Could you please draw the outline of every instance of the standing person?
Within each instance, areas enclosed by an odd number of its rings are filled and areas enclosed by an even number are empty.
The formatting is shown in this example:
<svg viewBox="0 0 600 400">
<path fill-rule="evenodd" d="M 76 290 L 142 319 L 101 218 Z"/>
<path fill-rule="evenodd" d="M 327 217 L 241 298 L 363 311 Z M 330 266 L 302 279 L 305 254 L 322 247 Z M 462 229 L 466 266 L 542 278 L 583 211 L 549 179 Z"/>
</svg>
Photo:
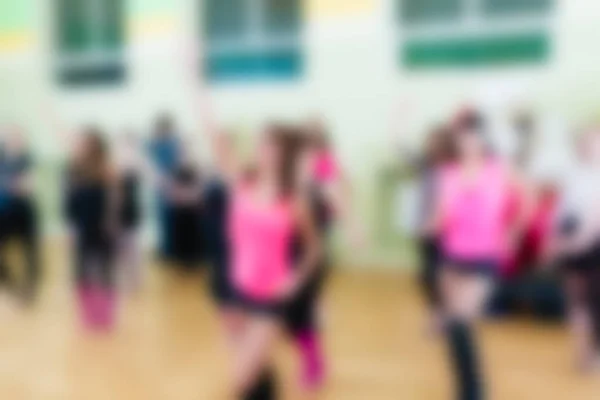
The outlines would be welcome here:
<svg viewBox="0 0 600 400">
<path fill-rule="evenodd" d="M 404 162 L 408 161 L 409 167 L 416 176 L 418 188 L 418 205 L 416 222 L 418 235 L 417 239 L 420 253 L 421 266 L 419 279 L 431 316 L 429 331 L 436 332 L 443 326 L 440 294 L 438 287 L 438 273 L 442 258 L 438 232 L 429 232 L 424 228 L 436 202 L 436 177 L 444 166 L 451 162 L 453 158 L 452 139 L 451 129 L 442 125 L 432 130 L 427 138 L 422 155 L 416 157 L 410 154 L 403 154 Z"/>
<path fill-rule="evenodd" d="M 0 217 L 1 233 L 0 244 L 3 248 L 9 239 L 15 239 L 20 243 L 25 262 L 25 281 L 19 292 L 23 300 L 28 303 L 34 300 L 38 287 L 40 275 L 39 252 L 38 219 L 33 197 L 33 191 L 31 171 L 32 163 L 23 132 L 17 127 L 9 127 L 6 132 L 0 156 Z M 0 271 L 7 280 L 8 278 L 2 252 L 6 249 L 0 249 Z"/>
<path fill-rule="evenodd" d="M 576 144 L 577 163 L 567 175 L 561 190 L 554 233 L 550 244 L 552 253 L 558 256 L 567 298 L 569 322 L 575 347 L 574 353 L 577 366 L 582 372 L 588 372 L 600 366 L 600 153 L 600 129 L 595 128 L 585 131 L 578 139 Z"/>
<path fill-rule="evenodd" d="M 109 330 L 114 326 L 116 299 L 114 251 L 115 234 L 118 228 L 118 184 L 110 163 L 108 149 L 103 134 L 95 128 L 84 131 L 79 152 L 72 156 L 67 173 L 65 209 L 74 247 L 73 259 L 75 280 L 83 322 L 91 329 Z"/>
<path fill-rule="evenodd" d="M 172 258 L 182 266 L 190 270 L 199 260 L 202 252 L 202 239 L 200 229 L 201 178 L 199 168 L 190 149 L 191 146 L 186 146 L 181 152 L 180 161 L 168 182 L 167 194 L 171 207 L 171 233 L 170 231 Z"/>
<path fill-rule="evenodd" d="M 319 313 L 323 307 L 323 290 L 330 267 L 332 256 L 329 251 L 328 241 L 334 219 L 346 224 L 347 231 L 353 234 L 352 239 L 358 240 L 360 233 L 358 222 L 352 206 L 352 193 L 350 185 L 344 174 L 333 149 L 323 121 L 319 118 L 313 118 L 305 125 L 305 133 L 308 137 L 308 145 L 304 153 L 305 179 L 304 186 L 308 188 L 312 217 L 315 222 L 322 251 L 314 272 L 288 306 L 286 321 L 287 328 L 301 356 L 302 368 L 301 382 L 303 387 L 310 390 L 317 389 L 324 383 L 326 375 L 326 367 L 321 328 L 319 321 Z M 293 251 L 293 257 L 301 257 L 304 250 L 304 243 L 296 239 Z"/>
<path fill-rule="evenodd" d="M 241 169 L 235 159 L 227 141 L 219 140 L 219 132 L 212 121 L 205 98 L 201 108 L 209 137 L 219 166 L 220 173 L 226 181 L 229 195 L 228 216 L 228 237 L 230 256 L 230 277 L 234 294 L 234 304 L 237 322 L 232 334 L 234 367 L 233 386 L 238 399 L 276 399 L 271 363 L 275 344 L 283 324 L 286 304 L 308 280 L 319 256 L 319 243 L 305 193 L 299 186 L 300 166 L 303 139 L 301 133 L 295 128 L 279 125 L 270 125 L 262 134 L 254 168 L 250 174 Z M 299 232 L 305 244 L 305 250 L 293 269 L 290 252 L 294 232 Z"/>
<path fill-rule="evenodd" d="M 232 325 L 232 315 L 233 291 L 229 277 L 230 246 L 227 231 L 229 200 L 228 186 L 219 172 L 214 170 L 209 173 L 203 186 L 202 201 L 204 228 L 204 235 L 207 246 L 207 255 L 211 266 L 210 273 L 210 290 L 214 301 L 218 308 L 225 331 L 231 331 L 227 327 Z M 230 147 L 229 140 L 224 133 L 217 139 L 226 142 L 223 146 Z"/>
<path fill-rule="evenodd" d="M 522 219 L 516 219 L 508 231 L 506 225 L 506 213 L 513 187 L 524 188 L 514 173 L 495 155 L 491 153 L 484 137 L 485 127 L 483 118 L 474 111 L 466 111 L 459 116 L 454 127 L 454 138 L 456 146 L 456 162 L 447 166 L 440 172 L 437 183 L 434 211 L 427 228 L 428 233 L 438 235 L 442 250 L 443 262 L 439 275 L 441 295 L 446 322 L 446 332 L 455 373 L 458 399 L 480 400 L 485 398 L 484 383 L 481 373 L 474 335 L 474 322 L 483 312 L 505 251 L 522 229 Z"/>
<path fill-rule="evenodd" d="M 165 180 L 171 178 L 179 164 L 181 149 L 176 127 L 171 116 L 167 114 L 163 114 L 157 118 L 151 140 L 149 144 L 149 152 L 150 158 L 159 174 L 162 175 Z M 172 256 L 173 244 L 170 237 L 172 217 L 172 205 L 169 200 L 168 192 L 166 189 L 167 185 L 160 185 L 157 190 L 156 199 L 158 224 L 159 244 L 159 255 L 163 258 L 169 259 Z"/>
<path fill-rule="evenodd" d="M 115 155 L 116 167 L 120 192 L 120 198 L 118 215 L 119 221 L 119 230 L 116 245 L 116 259 L 123 287 L 130 292 L 136 292 L 140 290 L 143 278 L 143 258 L 139 235 L 143 214 L 141 200 L 142 185 L 146 169 L 139 140 L 132 133 L 125 133 L 119 140 Z"/>
</svg>

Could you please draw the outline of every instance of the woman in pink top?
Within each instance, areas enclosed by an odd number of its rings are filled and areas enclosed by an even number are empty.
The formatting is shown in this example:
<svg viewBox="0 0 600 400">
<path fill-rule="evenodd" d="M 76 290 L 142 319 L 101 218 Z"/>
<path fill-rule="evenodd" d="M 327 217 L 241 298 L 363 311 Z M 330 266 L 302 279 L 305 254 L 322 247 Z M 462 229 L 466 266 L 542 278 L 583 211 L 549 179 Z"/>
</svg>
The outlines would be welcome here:
<svg viewBox="0 0 600 400">
<path fill-rule="evenodd" d="M 230 146 L 230 141 L 222 140 L 222 134 L 213 122 L 208 102 L 203 98 L 199 108 L 203 112 L 204 132 L 208 134 L 220 173 L 228 186 L 229 198 L 228 221 L 228 244 L 230 255 L 229 277 L 234 291 L 233 312 L 228 318 L 227 329 L 233 355 L 233 388 L 238 399 L 260 398 L 276 398 L 271 369 L 271 355 L 282 326 L 286 306 L 309 278 L 319 258 L 320 246 L 309 204 L 308 193 L 301 184 L 301 162 L 305 141 L 302 130 L 291 126 L 270 124 L 261 134 L 253 169 L 242 168 Z M 292 239 L 295 234 L 299 234 L 305 247 L 301 258 L 291 261 Z"/>
<path fill-rule="evenodd" d="M 512 192 L 524 188 L 509 168 L 497 157 L 491 154 L 483 134 L 485 128 L 483 118 L 472 110 L 459 116 L 454 126 L 454 133 L 457 161 L 444 167 L 437 178 L 437 194 L 432 218 L 427 227 L 437 233 L 441 243 L 443 260 L 439 281 L 449 343 L 455 366 L 459 398 L 482 399 L 484 394 L 472 336 L 472 320 L 482 313 L 503 256 L 512 242 L 516 232 L 520 231 L 524 217 L 515 218 L 514 224 L 507 229 L 506 216 Z"/>
</svg>

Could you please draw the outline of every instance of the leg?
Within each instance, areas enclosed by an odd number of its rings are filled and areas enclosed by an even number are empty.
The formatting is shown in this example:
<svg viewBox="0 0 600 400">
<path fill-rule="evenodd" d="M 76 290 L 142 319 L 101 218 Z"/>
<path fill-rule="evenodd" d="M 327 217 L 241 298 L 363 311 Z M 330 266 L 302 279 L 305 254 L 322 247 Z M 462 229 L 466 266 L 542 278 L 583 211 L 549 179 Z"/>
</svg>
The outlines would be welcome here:
<svg viewBox="0 0 600 400">
<path fill-rule="evenodd" d="M 576 363 L 579 368 L 584 371 L 588 370 L 592 367 L 594 352 L 594 342 L 592 320 L 589 304 L 590 297 L 589 288 L 587 282 L 587 277 L 583 274 L 571 271 L 567 273 L 565 280 L 565 291 L 567 295 L 569 324 L 572 335 L 575 352 Z"/>
<path fill-rule="evenodd" d="M 72 255 L 74 262 L 74 277 L 79 305 L 80 317 L 87 328 L 92 328 L 95 324 L 95 319 L 93 303 L 93 291 L 91 279 L 91 274 L 93 267 L 93 262 L 91 253 L 86 243 L 82 238 L 78 237 L 73 239 Z"/>
<path fill-rule="evenodd" d="M 261 375 L 271 368 L 269 365 L 271 361 L 272 351 L 279 332 L 279 325 L 275 319 L 267 317 L 257 316 L 250 316 L 247 320 L 243 332 L 241 333 L 239 346 L 236 350 L 234 369 L 234 387 L 237 394 L 243 398 L 247 398 L 248 394 L 252 392 L 260 381 Z"/>
<path fill-rule="evenodd" d="M 293 338 L 302 360 L 302 385 L 308 389 L 316 389 L 324 382 L 325 374 L 324 357 L 321 340 L 321 334 L 317 318 L 317 309 L 321 295 L 321 289 L 323 284 L 325 267 L 321 266 L 313 278 L 299 294 L 289 306 L 286 313 L 286 326 Z"/>
<path fill-rule="evenodd" d="M 440 304 L 440 297 L 437 282 L 437 277 L 440 259 L 439 254 L 439 250 L 434 240 L 430 239 L 424 239 L 421 243 L 420 249 L 421 261 L 421 271 L 420 280 L 424 295 L 430 308 L 435 311 L 437 310 Z"/>
<path fill-rule="evenodd" d="M 430 320 L 426 329 L 428 333 L 439 333 L 443 324 L 440 308 L 441 304 L 440 291 L 438 284 L 438 277 L 441 259 L 438 245 L 434 239 L 428 238 L 422 240 L 420 248 L 421 260 L 421 270 L 419 278 L 421 287 L 430 312 Z"/>
<path fill-rule="evenodd" d="M 486 279 L 476 276 L 465 276 L 450 270 L 444 269 L 442 276 L 442 291 L 447 317 L 447 335 L 450 353 L 454 365 L 457 393 L 457 399 L 464 400 L 480 400 L 485 398 L 478 353 L 473 330 L 473 320 L 480 315 L 484 309 L 490 286 Z"/>
<path fill-rule="evenodd" d="M 133 229 L 122 232 L 119 236 L 118 245 L 117 264 L 120 274 L 122 287 L 129 292 L 136 292 L 140 289 L 142 279 L 141 275 L 142 263 L 141 251 L 138 239 L 138 233 Z"/>
<path fill-rule="evenodd" d="M 111 329 L 114 323 L 116 300 L 116 271 L 113 250 L 111 241 L 107 238 L 103 238 L 98 244 L 96 251 L 96 257 L 98 261 L 97 267 L 100 281 L 97 290 L 97 310 L 100 326 L 105 329 Z"/>
<path fill-rule="evenodd" d="M 34 208 L 33 204 L 27 204 L 24 211 L 23 230 L 23 235 L 22 235 L 26 261 L 26 281 L 24 293 L 26 300 L 33 300 L 39 288 L 40 276 L 39 245 L 39 239 L 37 215 Z"/>
<path fill-rule="evenodd" d="M 0 210 L 0 285 L 10 286 L 12 282 L 8 268 L 6 264 L 6 249 L 8 241 L 10 237 L 10 231 L 12 223 L 9 219 L 9 213 L 5 210 Z"/>
</svg>

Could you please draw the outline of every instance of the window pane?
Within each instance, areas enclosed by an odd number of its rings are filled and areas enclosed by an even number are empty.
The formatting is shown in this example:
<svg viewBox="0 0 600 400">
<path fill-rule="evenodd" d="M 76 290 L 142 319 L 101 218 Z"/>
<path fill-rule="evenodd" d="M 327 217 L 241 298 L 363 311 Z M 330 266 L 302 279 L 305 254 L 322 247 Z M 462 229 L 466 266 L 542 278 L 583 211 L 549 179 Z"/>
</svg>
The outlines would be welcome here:
<svg viewBox="0 0 600 400">
<path fill-rule="evenodd" d="M 303 62 L 302 57 L 296 49 L 280 49 L 277 50 L 251 51 L 253 50 L 233 52 L 226 54 L 214 55 L 208 58 L 205 65 L 204 70 L 209 80 L 215 82 L 230 81 L 252 81 L 275 80 L 288 80 L 296 78 L 302 73 L 303 67 Z"/>
<path fill-rule="evenodd" d="M 287 35 L 299 33 L 302 13 L 300 0 L 265 0 L 265 8 L 266 12 L 265 19 L 265 28 L 267 33 L 271 35 Z"/>
<path fill-rule="evenodd" d="M 399 7 L 400 20 L 405 23 L 413 23 L 452 20 L 457 19 L 461 14 L 463 10 L 463 0 L 400 0 Z"/>
<path fill-rule="evenodd" d="M 204 19 L 205 33 L 209 40 L 214 39 L 229 39 L 242 37 L 246 31 L 247 16 L 246 3 L 244 0 L 205 0 L 206 6 L 204 12 Z"/>
<path fill-rule="evenodd" d="M 103 11 L 104 11 L 102 30 L 100 33 L 100 45 L 105 49 L 116 50 L 121 48 L 124 41 L 125 32 L 124 5 L 126 3 L 121 0 L 102 0 Z"/>
<path fill-rule="evenodd" d="M 88 27 L 89 22 L 86 7 L 85 0 L 58 0 L 57 17 L 58 44 L 60 50 L 71 53 L 86 50 L 91 43 L 91 36 Z"/>
<path fill-rule="evenodd" d="M 537 13 L 543 13 L 548 11 L 554 6 L 554 0 L 483 0 L 484 13 L 491 15 L 513 15 Z"/>
</svg>

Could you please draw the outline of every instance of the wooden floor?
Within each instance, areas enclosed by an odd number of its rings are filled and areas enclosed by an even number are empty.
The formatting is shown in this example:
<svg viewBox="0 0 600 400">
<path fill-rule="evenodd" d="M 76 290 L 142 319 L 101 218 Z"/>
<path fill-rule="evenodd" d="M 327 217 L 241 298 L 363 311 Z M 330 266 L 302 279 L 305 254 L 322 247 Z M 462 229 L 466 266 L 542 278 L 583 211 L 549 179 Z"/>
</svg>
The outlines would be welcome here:
<svg viewBox="0 0 600 400">
<path fill-rule="evenodd" d="M 92 336 L 83 333 L 79 326 L 64 255 L 56 249 L 48 249 L 48 270 L 40 304 L 33 310 L 15 309 L 5 294 L 0 299 L 0 399 L 69 400 L 148 400 L 227 399 L 228 390 L 225 354 L 201 275 L 184 276 L 151 266 L 145 290 L 136 297 L 123 299 L 119 329 L 114 334 L 106 336 Z M 387 399 L 451 399 L 451 387 L 442 340 L 422 336 L 424 313 L 415 287 L 409 277 L 392 273 L 345 272 L 335 275 L 328 288 L 327 346 L 331 358 L 331 380 L 321 394 L 310 396 L 302 395 L 297 389 L 295 353 L 282 341 L 278 359 L 286 399 L 382 400 Z M 482 343 L 492 399 L 507 400 L 534 399 L 600 399 L 600 377 L 578 377 L 571 368 L 566 332 L 560 327 L 514 321 L 506 323 L 490 323 L 482 328 Z"/>
</svg>

